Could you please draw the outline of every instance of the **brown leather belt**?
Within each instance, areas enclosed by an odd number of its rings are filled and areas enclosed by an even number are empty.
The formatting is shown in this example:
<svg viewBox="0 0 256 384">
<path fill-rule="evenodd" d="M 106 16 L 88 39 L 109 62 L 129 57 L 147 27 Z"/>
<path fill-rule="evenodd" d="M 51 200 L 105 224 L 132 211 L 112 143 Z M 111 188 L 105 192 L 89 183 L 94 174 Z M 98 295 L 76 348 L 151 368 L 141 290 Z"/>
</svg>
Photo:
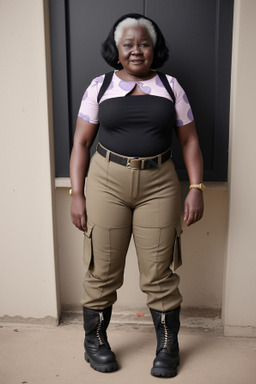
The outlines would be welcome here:
<svg viewBox="0 0 256 384">
<path fill-rule="evenodd" d="M 159 166 L 166 161 L 172 156 L 172 152 L 171 149 L 169 149 L 163 153 L 158 155 L 154 157 L 144 157 L 140 158 L 132 157 L 127 157 L 119 155 L 110 151 L 106 149 L 99 143 L 97 146 L 97 152 L 101 155 L 106 158 L 108 158 L 108 160 L 127 167 L 127 168 L 143 170 L 144 169 L 148 169 L 155 168 Z"/>
</svg>

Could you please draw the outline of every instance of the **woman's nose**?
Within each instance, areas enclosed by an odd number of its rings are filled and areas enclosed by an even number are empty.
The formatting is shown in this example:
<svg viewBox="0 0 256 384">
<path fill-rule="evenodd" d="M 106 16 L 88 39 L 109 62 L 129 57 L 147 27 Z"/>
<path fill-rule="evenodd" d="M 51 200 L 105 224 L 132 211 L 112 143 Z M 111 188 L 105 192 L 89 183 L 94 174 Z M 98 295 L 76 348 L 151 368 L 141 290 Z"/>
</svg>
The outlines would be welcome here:
<svg viewBox="0 0 256 384">
<path fill-rule="evenodd" d="M 131 52 L 131 54 L 137 55 L 142 53 L 141 47 L 138 45 L 136 46 L 135 46 Z"/>
</svg>

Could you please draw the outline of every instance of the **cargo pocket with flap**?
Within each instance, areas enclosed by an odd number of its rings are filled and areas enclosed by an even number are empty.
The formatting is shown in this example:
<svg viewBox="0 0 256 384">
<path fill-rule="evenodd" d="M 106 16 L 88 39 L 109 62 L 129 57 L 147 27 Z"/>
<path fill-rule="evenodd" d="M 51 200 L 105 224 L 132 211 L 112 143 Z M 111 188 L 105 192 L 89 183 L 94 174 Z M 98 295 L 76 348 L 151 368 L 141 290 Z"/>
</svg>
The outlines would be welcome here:
<svg viewBox="0 0 256 384">
<path fill-rule="evenodd" d="M 179 267 L 182 265 L 181 245 L 181 242 L 180 237 L 183 232 L 180 220 L 175 224 L 175 228 L 176 232 L 173 250 L 171 266 L 170 266 L 173 271 L 174 271 Z"/>
<path fill-rule="evenodd" d="M 83 259 L 86 270 L 89 270 L 93 260 L 93 254 L 92 237 L 93 225 L 88 224 L 88 227 L 86 232 L 84 232 L 83 254 Z"/>
</svg>

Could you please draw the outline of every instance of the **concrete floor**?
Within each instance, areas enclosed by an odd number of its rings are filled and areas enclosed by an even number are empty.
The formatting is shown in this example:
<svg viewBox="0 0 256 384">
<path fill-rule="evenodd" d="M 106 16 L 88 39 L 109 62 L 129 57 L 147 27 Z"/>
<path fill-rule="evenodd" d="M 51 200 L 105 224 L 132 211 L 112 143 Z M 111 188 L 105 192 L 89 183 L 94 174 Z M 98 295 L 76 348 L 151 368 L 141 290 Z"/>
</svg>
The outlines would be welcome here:
<svg viewBox="0 0 256 384">
<path fill-rule="evenodd" d="M 81 319 L 77 321 L 65 321 L 60 327 L 48 326 L 27 326 L 15 324 L 0 324 L 0 384 L 87 384 L 144 383 L 157 383 L 170 380 L 174 384 L 256 384 L 256 338 L 239 338 L 223 337 L 221 327 L 208 326 L 197 321 L 197 326 L 193 327 L 182 326 L 180 333 L 181 362 L 177 377 L 170 379 L 161 379 L 150 376 L 150 372 L 155 350 L 155 336 L 153 326 L 146 322 L 125 324 L 115 322 L 110 325 L 108 333 L 111 345 L 116 354 L 120 367 L 119 371 L 112 373 L 100 373 L 93 370 L 83 359 L 83 333 Z"/>
</svg>

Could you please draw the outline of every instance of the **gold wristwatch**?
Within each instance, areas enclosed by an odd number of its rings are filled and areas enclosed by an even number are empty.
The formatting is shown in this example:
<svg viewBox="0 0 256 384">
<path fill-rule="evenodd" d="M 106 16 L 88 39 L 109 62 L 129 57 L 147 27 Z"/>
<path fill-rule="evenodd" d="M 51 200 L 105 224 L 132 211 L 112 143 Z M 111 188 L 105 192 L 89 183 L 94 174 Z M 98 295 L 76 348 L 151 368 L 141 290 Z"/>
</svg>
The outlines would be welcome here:
<svg viewBox="0 0 256 384">
<path fill-rule="evenodd" d="M 202 183 L 198 184 L 191 184 L 189 187 L 189 189 L 200 189 L 202 191 L 206 190 L 205 189 L 205 185 Z"/>
</svg>

